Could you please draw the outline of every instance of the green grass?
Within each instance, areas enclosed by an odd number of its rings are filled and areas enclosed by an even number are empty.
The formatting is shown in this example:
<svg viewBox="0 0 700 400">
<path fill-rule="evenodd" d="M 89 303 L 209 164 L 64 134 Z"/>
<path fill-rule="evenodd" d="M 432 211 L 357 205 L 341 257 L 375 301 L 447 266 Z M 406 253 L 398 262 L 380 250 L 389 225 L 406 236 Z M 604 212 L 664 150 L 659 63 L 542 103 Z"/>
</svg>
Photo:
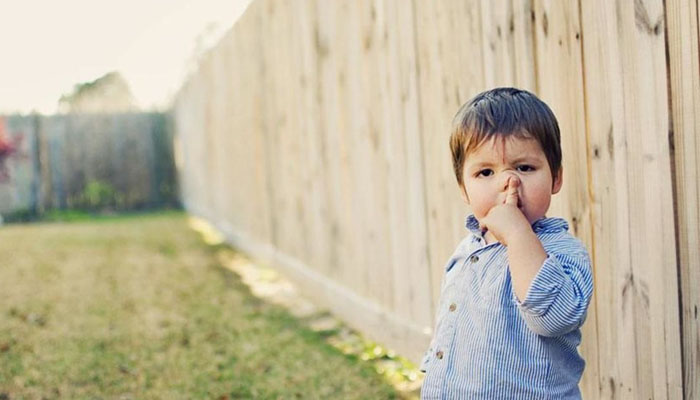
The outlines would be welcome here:
<svg viewBox="0 0 700 400">
<path fill-rule="evenodd" d="M 0 228 L 0 253 L 3 257 L 0 277 L 0 399 L 249 399 L 389 399 L 398 397 L 397 392 L 377 374 L 372 366 L 327 344 L 322 333 L 314 332 L 279 306 L 269 304 L 253 296 L 237 275 L 219 265 L 216 255 L 222 249 L 209 247 L 189 228 L 184 214 L 170 212 L 161 214 L 102 219 L 96 222 L 79 218 L 70 223 L 37 223 L 25 225 L 7 225 Z"/>
<path fill-rule="evenodd" d="M 131 211 L 126 211 L 98 210 L 92 211 L 81 209 L 49 210 L 43 213 L 39 214 L 29 210 L 20 210 L 2 215 L 3 221 L 8 224 L 43 222 L 89 222 L 108 221 L 116 219 L 123 219 L 172 214 L 180 214 L 181 211 L 174 209 L 167 209 L 161 208 L 156 210 L 150 209 Z"/>
</svg>

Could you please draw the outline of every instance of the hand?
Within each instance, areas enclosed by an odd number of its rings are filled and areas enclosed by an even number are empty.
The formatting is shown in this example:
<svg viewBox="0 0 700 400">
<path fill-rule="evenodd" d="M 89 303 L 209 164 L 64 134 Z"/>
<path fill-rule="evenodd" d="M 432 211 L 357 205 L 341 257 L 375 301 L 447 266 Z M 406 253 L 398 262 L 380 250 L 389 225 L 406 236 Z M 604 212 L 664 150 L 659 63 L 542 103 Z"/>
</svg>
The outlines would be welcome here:
<svg viewBox="0 0 700 400">
<path fill-rule="evenodd" d="M 508 240 L 529 230 L 532 230 L 524 214 L 518 207 L 518 188 L 520 184 L 520 179 L 516 176 L 511 176 L 508 179 L 504 202 L 491 208 L 486 216 L 480 222 L 481 228 L 486 229 L 500 242 L 507 247 Z"/>
</svg>

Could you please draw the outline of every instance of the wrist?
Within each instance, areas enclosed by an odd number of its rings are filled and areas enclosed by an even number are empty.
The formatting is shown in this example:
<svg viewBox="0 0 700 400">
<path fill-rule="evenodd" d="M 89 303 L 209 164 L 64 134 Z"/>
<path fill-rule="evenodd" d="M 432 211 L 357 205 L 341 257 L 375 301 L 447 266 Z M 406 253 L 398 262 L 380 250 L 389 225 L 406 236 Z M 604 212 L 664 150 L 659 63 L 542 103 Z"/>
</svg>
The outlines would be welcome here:
<svg viewBox="0 0 700 400">
<path fill-rule="evenodd" d="M 511 231 L 507 240 L 507 247 L 511 250 L 519 252 L 526 252 L 542 248 L 542 245 L 539 239 L 529 225 L 525 228 Z"/>
<path fill-rule="evenodd" d="M 531 284 L 543 264 L 548 256 L 541 242 L 535 233 L 530 228 L 530 232 L 525 232 L 514 238 L 511 244 L 507 246 L 507 251 L 511 276 L 513 280 L 513 289 L 517 297 L 521 302 L 525 300 Z"/>
<path fill-rule="evenodd" d="M 522 242 L 531 242 L 534 237 L 535 240 L 539 240 L 529 224 L 526 219 L 523 219 L 522 223 L 515 224 L 509 229 L 504 232 L 504 236 L 503 238 L 506 245 L 514 244 Z"/>
</svg>

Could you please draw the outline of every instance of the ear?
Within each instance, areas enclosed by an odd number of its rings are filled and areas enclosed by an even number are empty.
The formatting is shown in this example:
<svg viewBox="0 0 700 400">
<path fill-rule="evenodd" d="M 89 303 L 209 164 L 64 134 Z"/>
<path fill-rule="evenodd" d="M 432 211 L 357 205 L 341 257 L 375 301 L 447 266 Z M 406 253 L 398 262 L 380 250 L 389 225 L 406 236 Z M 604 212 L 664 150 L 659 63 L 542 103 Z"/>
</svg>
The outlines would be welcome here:
<svg viewBox="0 0 700 400">
<path fill-rule="evenodd" d="M 555 177 L 552 188 L 552 194 L 555 194 L 559 192 L 563 184 L 563 167 L 560 167 L 558 172 Z"/>
<path fill-rule="evenodd" d="M 460 194 L 465 203 L 468 205 L 470 204 L 469 198 L 465 187 L 463 183 L 462 182 L 459 186 Z"/>
</svg>

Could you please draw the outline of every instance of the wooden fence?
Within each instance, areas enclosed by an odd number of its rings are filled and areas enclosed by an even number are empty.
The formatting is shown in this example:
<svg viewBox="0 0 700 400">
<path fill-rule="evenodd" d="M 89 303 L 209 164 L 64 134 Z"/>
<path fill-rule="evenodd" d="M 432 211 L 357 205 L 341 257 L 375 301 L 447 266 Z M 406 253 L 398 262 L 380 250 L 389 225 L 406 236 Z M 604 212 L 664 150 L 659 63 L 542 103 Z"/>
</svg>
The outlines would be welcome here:
<svg viewBox="0 0 700 400">
<path fill-rule="evenodd" d="M 549 214 L 567 217 L 574 233 L 586 243 L 594 260 L 595 294 L 583 332 L 582 353 L 588 363 L 581 385 L 585 398 L 700 399 L 700 354 L 698 313 L 700 272 L 700 160 L 700 88 L 698 42 L 698 5 L 696 0 L 514 0 L 510 1 L 394 0 L 255 0 L 241 19 L 201 63 L 199 71 L 183 86 L 174 109 L 181 167 L 183 201 L 188 209 L 216 223 L 233 242 L 290 274 L 311 296 L 369 335 L 417 361 L 429 338 L 444 263 L 465 232 L 463 222 L 467 212 L 459 197 L 448 150 L 448 127 L 458 107 L 476 93 L 495 86 L 516 86 L 533 91 L 551 105 L 562 127 L 565 183 Z"/>
<path fill-rule="evenodd" d="M 7 215 L 30 215 L 53 209 L 78 208 L 96 208 L 131 209 L 176 204 L 177 194 L 172 148 L 172 130 L 167 115 L 158 113 L 127 113 L 123 114 L 72 114 L 48 116 L 8 116 L 0 120 L 11 141 L 18 142 L 18 152 L 7 161 L 10 177 L 9 181 L 0 183 L 0 213 Z"/>
</svg>

